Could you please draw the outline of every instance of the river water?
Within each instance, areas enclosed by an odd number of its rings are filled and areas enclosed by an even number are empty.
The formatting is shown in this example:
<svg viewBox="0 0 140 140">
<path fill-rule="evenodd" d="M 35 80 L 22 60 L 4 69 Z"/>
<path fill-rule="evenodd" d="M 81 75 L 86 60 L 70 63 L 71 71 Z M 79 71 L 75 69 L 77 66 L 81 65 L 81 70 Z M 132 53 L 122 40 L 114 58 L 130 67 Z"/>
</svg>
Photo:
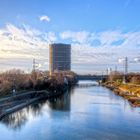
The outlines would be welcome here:
<svg viewBox="0 0 140 140">
<path fill-rule="evenodd" d="M 129 103 L 121 97 L 117 96 L 108 89 L 104 87 L 100 86 L 82 86 L 85 84 L 89 84 L 94 82 L 92 81 L 84 81 L 79 83 L 80 86 L 75 87 L 71 91 L 56 99 L 49 100 L 34 104 L 16 112 L 8 116 L 1 121 L 0 122 L 0 140 L 126 140 L 124 139 L 131 140 L 140 140 L 140 109 L 131 107 Z"/>
</svg>

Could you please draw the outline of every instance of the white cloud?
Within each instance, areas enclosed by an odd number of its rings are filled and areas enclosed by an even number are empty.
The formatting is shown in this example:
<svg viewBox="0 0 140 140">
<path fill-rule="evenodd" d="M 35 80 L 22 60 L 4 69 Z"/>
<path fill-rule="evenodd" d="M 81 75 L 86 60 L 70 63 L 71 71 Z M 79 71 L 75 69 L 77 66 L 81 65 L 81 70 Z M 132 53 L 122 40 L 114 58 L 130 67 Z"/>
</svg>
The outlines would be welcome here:
<svg viewBox="0 0 140 140">
<path fill-rule="evenodd" d="M 65 31 L 61 33 L 59 37 L 66 42 L 67 39 L 72 42 L 72 70 L 77 72 L 92 73 L 104 71 L 109 67 L 115 68 L 115 65 L 117 65 L 119 70 L 123 70 L 123 65 L 118 63 L 118 59 L 127 56 L 129 61 L 137 57 L 140 57 L 140 31 L 134 32 L 123 32 L 119 30 L 114 30 L 110 31 L 95 32 L 81 31 L 77 32 L 71 31 Z M 40 69 L 48 69 L 48 44 L 53 42 L 58 41 L 58 37 L 56 36 L 55 32 L 43 32 L 39 30 L 34 29 L 26 25 L 24 25 L 20 28 L 11 24 L 7 24 L 6 27 L 0 29 L 0 65 L 1 69 L 7 69 L 15 67 L 20 68 L 27 70 L 32 68 L 32 58 L 36 58 L 39 64 L 46 64 Z M 129 70 L 135 70 L 140 71 L 140 69 L 136 63 L 134 64 L 129 64 Z M 94 46 L 93 41 L 97 40 L 100 42 L 98 46 Z M 115 42 L 119 40 L 123 40 L 124 41 L 118 44 L 112 42 Z"/>
<path fill-rule="evenodd" d="M 107 31 L 101 32 L 97 34 L 97 38 L 101 41 L 102 45 L 105 45 L 103 46 L 108 45 L 106 46 L 111 45 L 111 43 L 112 43 L 119 40 L 124 39 L 126 38 L 124 34 L 120 31 L 118 30 L 114 30 L 116 31 Z"/>
<path fill-rule="evenodd" d="M 35 58 L 42 62 L 43 64 L 45 60 L 47 63 L 48 61 L 48 57 L 47 59 L 48 53 L 48 43 L 57 39 L 54 32 L 42 32 L 38 30 L 32 28 L 26 25 L 20 28 L 15 26 L 11 24 L 7 24 L 5 28 L 1 28 L 0 31 L 0 62 L 1 70 L 4 69 L 9 69 L 15 67 L 26 69 L 31 68 L 32 59 Z"/>
<path fill-rule="evenodd" d="M 53 32 L 49 32 L 44 34 L 44 39 L 49 43 L 55 42 L 57 39 L 56 34 Z"/>
<path fill-rule="evenodd" d="M 126 58 L 119 58 L 118 61 L 120 63 L 124 63 L 125 59 Z"/>
<path fill-rule="evenodd" d="M 60 34 L 61 39 L 71 39 L 73 43 L 72 46 L 72 58 L 73 68 L 78 70 L 80 72 L 89 72 L 91 73 L 105 71 L 108 67 L 112 67 L 112 69 L 114 69 L 116 64 L 118 66 L 120 70 L 123 70 L 123 65 L 118 63 L 118 59 L 127 56 L 130 61 L 134 59 L 135 57 L 140 56 L 140 33 L 139 31 L 135 32 L 123 32 L 119 30 L 112 30 L 112 31 L 92 32 L 88 32 L 84 31 L 81 32 L 65 31 Z M 129 70 L 132 71 L 140 71 L 136 64 L 130 64 Z M 97 40 L 100 42 L 98 46 L 98 47 L 93 45 L 93 40 Z"/>
<path fill-rule="evenodd" d="M 50 18 L 46 15 L 42 15 L 41 17 L 40 15 L 40 21 L 45 21 L 50 22 Z"/>
<path fill-rule="evenodd" d="M 60 32 L 60 37 L 63 39 L 70 39 L 74 42 L 84 43 L 88 41 L 87 40 L 91 37 L 90 36 L 89 37 L 90 33 L 86 31 L 81 31 L 77 32 L 71 31 L 65 31 L 61 33 Z"/>
</svg>

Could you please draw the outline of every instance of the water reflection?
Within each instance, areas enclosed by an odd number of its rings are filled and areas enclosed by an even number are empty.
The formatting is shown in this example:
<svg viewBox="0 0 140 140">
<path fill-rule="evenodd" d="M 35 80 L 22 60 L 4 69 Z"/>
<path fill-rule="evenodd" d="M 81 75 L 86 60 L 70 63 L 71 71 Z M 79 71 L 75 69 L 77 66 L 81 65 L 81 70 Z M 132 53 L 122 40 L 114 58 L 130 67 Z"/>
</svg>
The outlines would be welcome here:
<svg viewBox="0 0 140 140">
<path fill-rule="evenodd" d="M 27 114 L 25 112 L 27 111 L 23 110 L 25 111 L 21 110 L 17 112 L 9 115 L 2 119 L 2 123 L 3 123 L 8 127 L 14 129 L 20 129 L 22 125 L 24 125 L 27 120 Z"/>
<path fill-rule="evenodd" d="M 20 129 L 27 121 L 30 115 L 35 116 L 35 117 L 41 114 L 41 110 L 43 106 L 45 103 L 45 101 L 40 101 L 42 102 L 39 102 L 35 104 L 29 106 L 18 111 L 8 115 L 1 120 L 1 122 L 7 126 L 8 127 L 14 129 Z"/>
<path fill-rule="evenodd" d="M 52 99 L 41 101 L 37 103 L 31 105 L 18 111 L 8 115 L 1 120 L 1 122 L 7 126 L 9 128 L 16 129 L 14 130 L 21 129 L 23 125 L 27 122 L 29 117 L 33 116 L 34 117 L 39 117 L 37 116 L 42 115 L 43 108 L 46 103 L 47 103 L 49 107 L 53 110 L 70 111 L 70 96 L 69 92 L 66 92 L 65 94 L 53 99 Z"/>
<path fill-rule="evenodd" d="M 52 99 L 48 100 L 48 104 L 51 109 L 62 111 L 70 111 L 70 103 L 71 103 L 70 99 L 70 95 L 67 91 L 65 94 L 59 97 Z"/>
<path fill-rule="evenodd" d="M 76 87 L 69 92 L 55 99 L 47 100 L 35 104 L 25 108 L 10 115 L 3 119 L 0 123 L 0 128 L 1 132 L 0 139 L 3 140 L 26 140 L 24 139 L 33 140 L 50 140 L 69 139 L 73 139 L 82 140 L 86 139 L 93 140 L 91 139 L 104 140 L 125 140 L 123 139 L 132 140 L 140 140 L 140 108 L 135 108 L 131 107 L 127 101 L 120 97 L 112 93 L 112 91 L 100 86 L 94 86 L 86 88 Z"/>
</svg>

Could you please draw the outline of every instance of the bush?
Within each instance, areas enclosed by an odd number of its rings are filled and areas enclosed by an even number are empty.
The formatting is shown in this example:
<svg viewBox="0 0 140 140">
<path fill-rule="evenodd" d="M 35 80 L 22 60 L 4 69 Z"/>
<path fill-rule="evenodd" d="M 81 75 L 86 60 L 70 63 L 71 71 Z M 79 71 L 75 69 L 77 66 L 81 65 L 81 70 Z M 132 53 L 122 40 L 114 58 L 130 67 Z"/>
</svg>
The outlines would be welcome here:
<svg viewBox="0 0 140 140">
<path fill-rule="evenodd" d="M 0 84 L 0 95 L 6 95 L 10 94 L 12 90 L 12 86 L 11 82 L 10 82 L 6 80 L 4 81 Z"/>
<path fill-rule="evenodd" d="M 131 79 L 131 83 L 136 84 L 140 84 L 140 76 L 133 76 Z"/>
</svg>

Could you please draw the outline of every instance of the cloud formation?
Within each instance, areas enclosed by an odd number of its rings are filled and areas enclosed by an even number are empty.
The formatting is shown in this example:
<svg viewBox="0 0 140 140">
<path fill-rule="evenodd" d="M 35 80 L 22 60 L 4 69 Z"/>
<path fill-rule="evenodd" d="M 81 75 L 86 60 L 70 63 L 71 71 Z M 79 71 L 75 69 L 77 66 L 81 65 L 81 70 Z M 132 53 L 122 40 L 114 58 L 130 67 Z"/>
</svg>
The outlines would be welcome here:
<svg viewBox="0 0 140 140">
<path fill-rule="evenodd" d="M 129 61 L 133 61 L 135 57 L 140 57 L 140 31 L 130 32 L 123 32 L 119 30 L 112 30 L 99 32 L 77 31 L 79 32 L 71 31 L 67 31 L 61 32 L 58 37 L 55 32 L 43 32 L 39 30 L 31 28 L 30 26 L 24 25 L 22 27 L 18 27 L 8 23 L 5 27 L 0 29 L 0 63 L 1 69 L 9 69 L 14 67 L 17 68 L 21 68 L 25 70 L 31 70 L 32 66 L 32 58 L 36 58 L 38 62 L 43 65 L 40 69 L 48 70 L 48 44 L 60 40 L 65 42 L 70 41 L 72 46 L 72 70 L 73 70 L 79 73 L 100 73 L 110 67 L 114 69 L 117 64 L 119 70 L 123 70 L 123 65 L 118 63 L 118 60 L 127 56 Z M 140 71 L 137 63 L 129 63 L 129 71 Z M 138 60 L 134 62 L 139 62 Z"/>
<path fill-rule="evenodd" d="M 32 63 L 32 59 L 35 58 L 43 62 L 44 61 L 48 61 L 48 43 L 55 41 L 56 41 L 55 33 L 51 32 L 42 32 L 38 30 L 28 27 L 30 26 L 24 25 L 20 28 L 8 23 L 5 28 L 0 29 L 0 62 L 1 68 L 6 69 L 15 67 L 22 68 L 26 69 L 31 68 Z"/>
<path fill-rule="evenodd" d="M 60 32 L 60 37 L 63 39 L 70 39 L 74 42 L 84 43 L 87 42 L 87 41 L 90 37 L 90 33 L 86 31 L 81 31 L 77 32 L 71 31 L 65 31 L 61 33 Z"/>
<path fill-rule="evenodd" d="M 88 71 L 93 72 L 99 72 L 104 71 L 109 67 L 113 68 L 114 69 L 116 65 L 122 72 L 123 70 L 123 64 L 119 64 L 118 61 L 121 58 L 123 58 L 127 56 L 130 62 L 131 62 L 135 59 L 133 58 L 140 56 L 140 33 L 139 31 L 133 32 L 123 32 L 119 30 L 108 30 L 110 31 L 94 32 L 87 32 L 83 31 L 81 32 L 65 31 L 60 34 L 61 39 L 71 39 L 73 43 L 72 44 L 72 53 L 73 65 L 75 69 L 78 65 L 80 67 L 79 69 L 83 72 Z M 131 63 L 129 69 L 131 71 L 140 71 L 137 66 L 137 63 Z"/>
<path fill-rule="evenodd" d="M 40 21 L 45 21 L 50 22 L 50 18 L 46 15 L 42 15 L 41 17 L 40 15 Z"/>
</svg>

